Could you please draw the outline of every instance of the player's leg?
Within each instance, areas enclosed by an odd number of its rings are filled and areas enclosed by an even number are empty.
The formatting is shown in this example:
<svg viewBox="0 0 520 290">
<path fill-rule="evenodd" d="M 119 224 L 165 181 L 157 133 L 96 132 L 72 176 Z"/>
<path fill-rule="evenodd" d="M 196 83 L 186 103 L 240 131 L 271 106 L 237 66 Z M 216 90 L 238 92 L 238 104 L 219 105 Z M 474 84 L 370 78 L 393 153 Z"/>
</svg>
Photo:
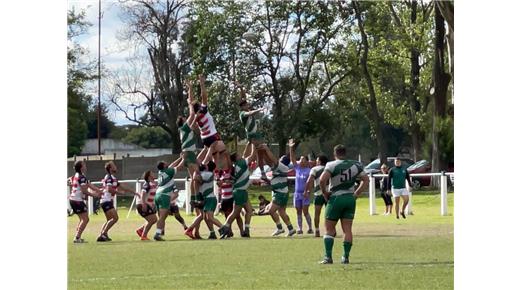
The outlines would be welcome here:
<svg viewBox="0 0 520 290">
<path fill-rule="evenodd" d="M 278 212 L 279 206 L 272 201 L 271 202 L 268 206 L 269 206 L 269 210 L 268 213 L 269 213 L 277 228 L 273 233 L 272 236 L 275 236 L 280 235 L 280 234 L 285 232 L 280 222 L 280 218 L 278 214 Z"/>
<path fill-rule="evenodd" d="M 156 232 L 154 236 L 154 240 L 159 241 L 163 241 L 165 240 L 161 237 L 164 229 L 165 229 L 165 222 L 169 212 L 169 209 L 165 208 L 159 208 L 158 213 L 159 217 L 156 224 Z"/>
<path fill-rule="evenodd" d="M 295 234 L 296 232 L 292 225 L 289 217 L 286 212 L 286 208 L 285 206 L 281 206 L 280 208 L 279 206 L 278 212 L 281 218 L 284 222 L 286 225 L 288 229 L 288 233 L 287 236 L 291 236 Z"/>
<path fill-rule="evenodd" d="M 315 237 L 320 237 L 320 225 L 319 227 L 320 218 L 322 207 L 322 205 L 316 205 L 316 203 L 315 202 L 314 211 L 314 219 L 315 233 Z"/>
<path fill-rule="evenodd" d="M 304 198 L 303 201 L 303 206 L 302 211 L 303 215 L 305 218 L 308 226 L 308 230 L 307 233 L 309 234 L 313 234 L 312 224 L 312 220 L 310 215 L 309 213 L 309 209 L 310 201 L 308 198 Z"/>
<path fill-rule="evenodd" d="M 74 242 L 82 242 L 81 236 L 86 227 L 89 222 L 89 219 L 87 211 L 80 213 L 77 214 L 79 218 L 79 222 L 78 224 Z"/>
<path fill-rule="evenodd" d="M 203 162 L 207 155 L 209 148 L 208 146 L 204 146 L 203 150 L 201 150 L 197 156 L 197 162 L 203 164 L 207 164 Z"/>
<path fill-rule="evenodd" d="M 297 214 L 297 219 L 298 229 L 297 234 L 303 234 L 303 227 L 302 214 L 303 200 L 299 198 L 298 197 L 296 194 L 294 194 L 293 203 L 294 206 Z"/>
<path fill-rule="evenodd" d="M 399 215 L 400 211 L 399 213 L 400 196 L 396 196 L 398 195 L 394 196 L 395 202 L 395 208 L 396 218 L 399 219 Z"/>
<path fill-rule="evenodd" d="M 342 212 L 342 207 L 341 200 L 338 199 L 338 196 L 330 196 L 330 197 L 325 210 L 325 224 L 326 232 L 324 236 L 324 240 L 325 256 L 321 264 L 333 264 L 332 251 L 334 243 L 334 238 L 336 235 L 336 225 L 341 216 Z"/>
<path fill-rule="evenodd" d="M 147 239 L 147 236 L 149 231 L 153 225 L 157 222 L 157 218 L 156 214 L 151 214 L 145 217 L 144 217 L 146 221 L 141 237 L 141 239 Z"/>
<path fill-rule="evenodd" d="M 251 153 L 253 149 L 254 144 L 250 141 L 248 141 L 243 152 L 242 156 L 245 157 L 249 156 Z"/>
<path fill-rule="evenodd" d="M 351 219 L 341 219 L 341 224 L 344 235 L 343 245 L 344 251 L 344 253 L 342 257 L 342 263 L 344 264 L 348 264 L 349 262 L 349 256 L 352 245 L 353 238 L 352 233 L 352 226 L 353 220 Z"/>
<path fill-rule="evenodd" d="M 195 239 L 202 239 L 200 235 L 200 225 L 204 217 L 204 213 L 201 208 L 196 208 L 196 211 L 197 215 L 202 217 L 201 221 L 195 225 L 193 232 Z"/>
<path fill-rule="evenodd" d="M 192 239 L 196 239 L 196 235 L 194 233 L 195 230 L 200 227 L 200 223 L 201 223 L 203 219 L 203 215 L 198 208 L 195 208 L 195 211 L 197 215 L 190 226 L 184 231 L 184 234 L 191 238 Z"/>
<path fill-rule="evenodd" d="M 403 218 L 407 218 L 406 217 L 404 212 L 409 202 L 409 196 L 406 194 L 405 193 L 402 197 L 403 199 L 403 203 L 401 211 L 401 215 Z"/>
<path fill-rule="evenodd" d="M 245 225 L 243 237 L 250 237 L 250 224 L 253 213 L 253 209 L 249 199 L 248 199 L 244 205 L 244 208 L 246 212 L 245 215 Z"/>
</svg>

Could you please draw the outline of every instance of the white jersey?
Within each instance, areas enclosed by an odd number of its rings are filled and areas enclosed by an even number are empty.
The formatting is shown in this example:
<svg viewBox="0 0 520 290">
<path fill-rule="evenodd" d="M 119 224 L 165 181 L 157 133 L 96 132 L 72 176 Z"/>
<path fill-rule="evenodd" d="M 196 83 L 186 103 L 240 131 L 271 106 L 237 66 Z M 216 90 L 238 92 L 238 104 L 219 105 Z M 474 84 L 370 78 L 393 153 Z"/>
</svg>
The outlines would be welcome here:
<svg viewBox="0 0 520 290">
<path fill-rule="evenodd" d="M 74 173 L 76 174 L 72 177 L 71 188 L 71 193 L 69 198 L 70 200 L 79 201 L 83 201 L 84 199 L 84 195 L 82 191 L 81 190 L 81 186 L 86 184 L 87 183 L 87 179 L 84 175 L 79 173 Z"/>
<path fill-rule="evenodd" d="M 110 174 L 107 174 L 102 181 L 103 187 L 103 193 L 100 201 L 101 203 L 106 202 L 112 201 L 113 197 L 113 196 L 109 191 L 110 188 L 117 188 L 119 184 L 117 178 Z"/>
<path fill-rule="evenodd" d="M 312 168 L 310 172 L 310 175 L 313 176 L 314 180 L 314 186 L 313 190 L 312 190 L 315 196 L 323 195 L 320 187 L 320 177 L 323 172 L 325 168 L 325 166 L 321 165 L 317 165 Z"/>
<path fill-rule="evenodd" d="M 214 135 L 218 133 L 217 132 L 213 117 L 212 116 L 208 111 L 207 106 L 203 105 L 202 104 L 201 109 L 197 115 L 196 120 L 200 130 L 201 138 L 204 139 Z"/>
</svg>

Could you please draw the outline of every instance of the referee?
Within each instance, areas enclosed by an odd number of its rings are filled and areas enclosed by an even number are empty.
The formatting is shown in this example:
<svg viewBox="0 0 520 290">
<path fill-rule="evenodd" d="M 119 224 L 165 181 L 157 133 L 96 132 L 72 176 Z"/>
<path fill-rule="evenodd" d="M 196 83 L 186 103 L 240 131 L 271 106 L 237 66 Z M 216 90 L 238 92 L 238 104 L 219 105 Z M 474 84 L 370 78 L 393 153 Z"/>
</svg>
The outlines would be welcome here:
<svg viewBox="0 0 520 290">
<path fill-rule="evenodd" d="M 403 218 L 407 218 L 405 217 L 404 210 L 408 204 L 409 198 L 409 193 L 406 187 L 406 181 L 408 181 L 410 185 L 412 184 L 410 176 L 407 170 L 401 166 L 401 161 L 398 156 L 395 160 L 395 167 L 391 168 L 388 174 L 387 185 L 387 193 L 389 188 L 391 188 L 391 192 L 395 200 L 395 208 L 396 218 L 399 219 L 399 212 Z M 403 204 L 401 213 L 399 210 L 400 197 L 404 198 L 403 199 Z"/>
</svg>

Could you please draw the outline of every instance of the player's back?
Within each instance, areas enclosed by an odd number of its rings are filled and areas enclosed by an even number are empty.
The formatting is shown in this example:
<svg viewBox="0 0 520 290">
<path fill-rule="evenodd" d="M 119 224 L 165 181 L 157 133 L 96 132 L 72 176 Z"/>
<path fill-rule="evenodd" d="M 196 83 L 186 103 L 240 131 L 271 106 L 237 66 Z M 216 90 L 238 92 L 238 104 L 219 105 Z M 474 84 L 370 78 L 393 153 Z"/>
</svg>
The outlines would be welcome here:
<svg viewBox="0 0 520 290">
<path fill-rule="evenodd" d="M 363 167 L 360 162 L 353 160 L 337 160 L 326 163 L 325 170 L 329 172 L 331 176 L 329 188 L 332 194 L 340 194 L 353 193 L 354 189 L 355 181 L 360 177 L 364 175 Z"/>
</svg>

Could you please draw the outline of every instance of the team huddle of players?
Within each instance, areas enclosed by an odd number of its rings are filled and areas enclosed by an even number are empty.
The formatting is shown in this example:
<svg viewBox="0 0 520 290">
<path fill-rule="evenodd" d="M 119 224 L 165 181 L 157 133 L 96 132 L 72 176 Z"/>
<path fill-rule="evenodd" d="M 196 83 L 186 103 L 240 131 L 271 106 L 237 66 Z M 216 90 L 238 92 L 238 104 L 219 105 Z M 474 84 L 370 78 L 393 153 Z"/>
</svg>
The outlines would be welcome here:
<svg viewBox="0 0 520 290">
<path fill-rule="evenodd" d="M 253 211 L 248 194 L 250 164 L 256 161 L 261 171 L 261 179 L 269 183 L 272 190 L 272 200 L 265 210 L 271 216 L 276 226 L 273 236 L 278 236 L 285 232 L 280 221 L 281 218 L 287 227 L 287 237 L 297 234 L 286 211 L 289 196 L 287 178 L 290 161 L 298 170 L 298 163 L 294 158 L 294 142 L 290 142 L 291 158 L 286 157 L 276 158 L 262 139 L 262 135 L 259 131 L 257 114 L 264 109 L 252 109 L 247 101 L 245 92 L 241 86 L 240 120 L 245 127 L 248 142 L 242 155 L 235 153 L 229 153 L 216 128 L 213 118 L 208 109 L 208 99 L 204 76 L 199 75 L 201 94 L 201 102 L 194 100 L 192 83 L 188 80 L 185 85 L 188 92 L 189 115 L 178 117 L 177 124 L 180 135 L 182 152 L 179 158 L 170 164 L 161 161 L 157 164 L 158 176 L 154 176 L 153 171 L 146 171 L 143 175 L 144 182 L 141 192 L 136 192 L 120 184 L 114 175 L 118 170 L 113 162 L 108 162 L 105 167 L 107 172 L 101 189 L 89 184 L 85 176 L 86 164 L 80 160 L 74 164 L 75 174 L 71 179 L 70 206 L 79 217 L 74 243 L 83 243 L 81 236 L 89 220 L 84 200 L 86 195 L 101 197 L 101 206 L 108 220 L 103 224 L 97 242 L 111 241 L 108 232 L 118 219 L 118 215 L 113 203 L 113 196 L 119 192 L 129 192 L 137 195 L 137 211 L 147 221 L 135 231 L 141 240 L 148 240 L 148 234 L 155 223 L 157 228 L 152 238 L 157 241 L 164 241 L 166 218 L 172 214 L 183 225 L 186 235 L 193 239 L 201 238 L 198 230 L 201 222 L 205 222 L 210 232 L 209 239 L 216 239 L 215 226 L 221 239 L 234 236 L 230 225 L 236 221 L 240 229 L 242 237 L 250 237 L 250 224 Z M 328 264 L 332 263 L 332 249 L 334 241 L 336 224 L 340 220 L 344 234 L 342 263 L 349 263 L 349 255 L 352 244 L 352 226 L 356 205 L 356 199 L 367 186 L 368 179 L 360 162 L 345 159 L 346 151 L 342 145 L 337 145 L 334 149 L 334 161 L 329 162 L 325 156 L 318 157 L 316 164 L 310 171 L 303 187 L 305 195 L 314 193 L 316 209 L 320 211 L 322 206 L 326 205 L 325 236 L 324 234 L 325 257 L 321 263 Z M 174 176 L 181 170 L 187 170 L 190 180 L 190 188 L 192 200 L 197 216 L 188 228 L 180 215 L 176 202 L 178 191 L 175 186 Z M 217 183 L 221 209 L 225 215 L 225 221 L 221 223 L 213 214 L 218 206 L 214 188 Z M 195 131 L 200 135 L 205 148 L 197 154 L 196 148 Z M 268 165 L 272 170 L 272 178 L 268 179 L 264 171 L 264 165 Z M 319 237 L 319 221 L 315 221 L 317 234 Z M 301 231 L 301 219 L 299 215 L 299 227 Z M 240 214 L 245 211 L 244 221 Z"/>
</svg>

